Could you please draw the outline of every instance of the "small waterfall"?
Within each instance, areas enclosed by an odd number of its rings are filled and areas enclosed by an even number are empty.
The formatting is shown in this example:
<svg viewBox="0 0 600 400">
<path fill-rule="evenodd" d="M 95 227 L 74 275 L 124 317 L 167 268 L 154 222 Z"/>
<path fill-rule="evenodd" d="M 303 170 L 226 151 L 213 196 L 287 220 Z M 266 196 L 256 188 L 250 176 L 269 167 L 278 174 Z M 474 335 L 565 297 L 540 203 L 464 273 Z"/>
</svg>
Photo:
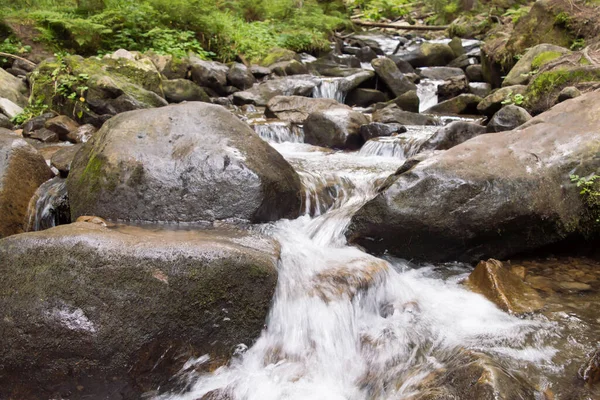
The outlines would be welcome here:
<svg viewBox="0 0 600 400">
<path fill-rule="evenodd" d="M 303 210 L 306 215 L 317 216 L 324 214 L 327 210 L 337 206 L 346 200 L 350 193 L 355 188 L 351 180 L 342 176 L 332 175 L 327 177 L 322 175 L 304 171 L 298 171 L 299 175 L 301 179 L 305 192 L 303 200 Z"/>
<path fill-rule="evenodd" d="M 336 100 L 340 103 L 344 103 L 346 95 L 346 92 L 342 88 L 345 81 L 344 78 L 324 78 L 321 82 L 321 84 L 315 87 L 313 90 L 312 96 L 315 98 L 327 98 Z"/>
<path fill-rule="evenodd" d="M 283 121 L 272 121 L 274 122 L 257 123 L 251 126 L 255 132 L 264 140 L 268 142 L 280 143 L 285 142 L 302 143 L 304 140 L 304 135 L 302 127 L 298 125 Z"/>
<path fill-rule="evenodd" d="M 435 105 L 438 104 L 438 97 L 437 90 L 439 85 L 443 83 L 443 81 L 424 79 L 417 85 L 417 94 L 419 98 L 420 102 L 419 111 L 422 112 Z"/>
<path fill-rule="evenodd" d="M 70 223 L 70 212 L 65 178 L 56 177 L 47 181 L 40 186 L 30 201 L 28 212 L 28 231 L 38 231 L 46 229 L 62 224 Z"/>
<path fill-rule="evenodd" d="M 367 157 L 372 156 L 392 157 L 402 159 L 407 159 L 417 154 L 422 144 L 432 136 L 439 127 L 421 127 L 411 126 L 407 132 L 399 135 L 387 137 L 380 137 L 372 139 L 366 142 L 360 150 L 358 155 Z"/>
</svg>

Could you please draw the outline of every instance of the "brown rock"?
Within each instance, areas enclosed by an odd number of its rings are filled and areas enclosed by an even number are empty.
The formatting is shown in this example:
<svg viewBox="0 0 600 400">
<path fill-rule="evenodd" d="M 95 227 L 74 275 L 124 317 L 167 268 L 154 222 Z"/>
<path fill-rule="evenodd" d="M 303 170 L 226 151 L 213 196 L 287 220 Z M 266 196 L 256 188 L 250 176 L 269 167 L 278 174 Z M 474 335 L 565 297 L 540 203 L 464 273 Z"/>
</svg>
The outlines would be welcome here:
<svg viewBox="0 0 600 400">
<path fill-rule="evenodd" d="M 265 111 L 265 116 L 295 123 L 304 123 L 310 114 L 319 111 L 323 111 L 338 108 L 350 110 L 349 106 L 341 104 L 334 99 L 318 98 L 311 98 L 300 96 L 276 96 L 267 102 L 267 107 Z"/>
<path fill-rule="evenodd" d="M 107 227 L 112 226 L 114 226 L 114 224 L 108 222 L 104 219 L 96 216 L 81 216 L 77 218 L 76 222 L 83 222 L 95 224 Z"/>
<path fill-rule="evenodd" d="M 536 311 L 542 308 L 544 304 L 542 299 L 536 291 L 503 266 L 502 262 L 490 258 L 488 261 L 481 261 L 470 275 L 467 281 L 468 286 L 474 291 L 483 295 L 504 310 L 513 313 L 518 314 Z"/>
<path fill-rule="evenodd" d="M 53 174 L 42 156 L 30 145 L 21 138 L 10 134 L 0 133 L 0 216 L 0 238 L 15 234 L 24 232 L 26 228 L 26 217 L 30 200 L 39 186 L 48 179 L 52 178 Z"/>
<path fill-rule="evenodd" d="M 92 137 L 95 132 L 97 132 L 97 128 L 90 124 L 86 124 L 78 127 L 76 130 L 69 132 L 66 139 L 73 143 L 84 143 L 88 141 Z"/>
<path fill-rule="evenodd" d="M 522 279 L 525 279 L 526 273 L 526 268 L 522 266 L 513 266 L 510 268 L 510 272 Z"/>
<path fill-rule="evenodd" d="M 600 381 L 600 350 L 595 350 L 591 355 L 589 359 L 586 364 L 582 366 L 578 372 L 579 378 L 583 380 L 587 383 L 591 385 L 596 383 Z"/>
<path fill-rule="evenodd" d="M 577 292 L 588 291 L 592 289 L 592 288 L 589 284 L 578 282 L 571 282 L 561 281 L 556 283 L 557 291 L 562 292 Z"/>
<path fill-rule="evenodd" d="M 64 115 L 61 115 L 50 119 L 45 122 L 45 128 L 57 134 L 60 140 L 65 141 L 69 133 L 76 130 L 79 126 L 79 124 L 68 117 Z"/>
<path fill-rule="evenodd" d="M 59 139 L 58 134 L 45 128 L 36 131 L 31 134 L 30 138 L 41 141 L 41 142 L 46 143 L 54 143 L 59 141 Z"/>
</svg>

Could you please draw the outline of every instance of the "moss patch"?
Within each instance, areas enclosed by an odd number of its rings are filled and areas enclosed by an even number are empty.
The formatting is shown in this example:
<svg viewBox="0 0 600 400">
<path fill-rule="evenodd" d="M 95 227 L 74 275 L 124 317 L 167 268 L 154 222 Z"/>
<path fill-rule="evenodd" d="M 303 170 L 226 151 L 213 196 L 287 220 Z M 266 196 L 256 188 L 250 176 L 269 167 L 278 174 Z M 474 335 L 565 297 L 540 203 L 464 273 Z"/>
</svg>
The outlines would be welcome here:
<svg viewBox="0 0 600 400">
<path fill-rule="evenodd" d="M 549 52 L 544 52 L 535 57 L 531 65 L 532 65 L 532 69 L 538 69 L 549 62 L 554 60 L 562 56 L 564 54 L 556 51 L 547 51 Z"/>
</svg>

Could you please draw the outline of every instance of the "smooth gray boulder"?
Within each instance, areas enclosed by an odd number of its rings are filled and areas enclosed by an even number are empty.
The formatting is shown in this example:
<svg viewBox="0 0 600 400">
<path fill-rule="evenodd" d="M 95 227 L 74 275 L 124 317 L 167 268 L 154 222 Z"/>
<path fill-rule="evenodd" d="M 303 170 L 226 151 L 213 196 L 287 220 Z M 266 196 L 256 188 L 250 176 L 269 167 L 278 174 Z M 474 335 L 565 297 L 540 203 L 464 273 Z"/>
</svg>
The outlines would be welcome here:
<svg viewBox="0 0 600 400">
<path fill-rule="evenodd" d="M 312 94 L 313 90 L 321 81 L 316 77 L 309 75 L 294 75 L 265 81 L 253 86 L 251 89 L 239 92 L 233 94 L 233 102 L 237 105 L 251 104 L 259 106 L 266 106 L 269 100 L 276 96 L 308 96 Z"/>
<path fill-rule="evenodd" d="M 476 136 L 486 133 L 486 127 L 476 124 L 463 121 L 454 121 L 440 129 L 426 141 L 422 145 L 419 151 L 434 150 L 447 150 Z"/>
<path fill-rule="evenodd" d="M 506 105 L 497 112 L 491 119 L 487 126 L 487 132 L 499 132 L 512 130 L 517 128 L 533 118 L 524 108 L 513 105 Z"/>
<path fill-rule="evenodd" d="M 518 130 L 478 136 L 450 149 L 431 157 L 391 179 L 387 188 L 364 206 L 354 215 L 346 234 L 350 242 L 364 246 L 368 251 L 380 254 L 385 252 L 402 258 L 432 261 L 478 261 L 492 256 L 505 259 L 517 254 L 560 242 L 565 239 L 598 230 L 592 209 L 584 202 L 579 189 L 570 179 L 571 174 L 587 176 L 600 170 L 600 160 L 597 156 L 600 151 L 600 92 L 593 92 L 562 103 L 529 121 Z"/>
<path fill-rule="evenodd" d="M 304 139 L 306 143 L 326 147 L 344 149 L 357 149 L 361 147 L 364 142 L 360 133 L 361 126 L 369 122 L 365 115 L 349 108 L 336 108 L 317 112 L 309 115 L 304 124 Z"/>
<path fill-rule="evenodd" d="M 372 116 L 373 122 L 390 123 L 398 123 L 404 125 L 441 125 L 440 121 L 436 117 L 418 113 L 401 110 L 395 103 L 382 109 L 375 111 Z"/>
<path fill-rule="evenodd" d="M 37 399 L 46 398 L 140 399 L 143 393 L 168 390 L 178 382 L 173 378 L 188 360 L 207 354 L 211 359 L 205 366 L 218 366 L 226 363 L 236 346 L 242 343 L 250 346 L 262 331 L 277 281 L 278 243 L 259 234 L 224 228 L 205 231 L 168 230 L 155 226 L 145 228 L 125 226 L 105 227 L 100 218 L 88 218 L 99 223 L 79 222 L 42 231 L 16 235 L 0 240 L 0 307 L 2 314 L 0 321 L 2 363 L 0 367 L 0 398 Z"/>
<path fill-rule="evenodd" d="M 417 89 L 415 84 L 408 80 L 391 59 L 383 57 L 375 59 L 371 62 L 376 74 L 382 79 L 385 84 L 395 96 L 399 96 L 409 91 Z"/>
<path fill-rule="evenodd" d="M 272 118 L 277 118 L 284 121 L 288 121 L 293 123 L 302 124 L 310 114 L 319 111 L 323 111 L 336 108 L 351 109 L 347 106 L 342 104 L 333 99 L 319 98 L 312 98 L 300 96 L 276 96 L 267 102 L 267 107 L 265 111 L 265 116 Z"/>
<path fill-rule="evenodd" d="M 128 112 L 110 119 L 77 154 L 73 161 L 67 183 L 73 220 L 82 215 L 93 215 L 113 220 L 186 222 L 223 220 L 232 218 L 260 222 L 298 216 L 300 208 L 300 183 L 298 175 L 279 153 L 258 137 L 250 127 L 221 106 L 198 102 L 190 102 L 156 109 Z"/>
</svg>

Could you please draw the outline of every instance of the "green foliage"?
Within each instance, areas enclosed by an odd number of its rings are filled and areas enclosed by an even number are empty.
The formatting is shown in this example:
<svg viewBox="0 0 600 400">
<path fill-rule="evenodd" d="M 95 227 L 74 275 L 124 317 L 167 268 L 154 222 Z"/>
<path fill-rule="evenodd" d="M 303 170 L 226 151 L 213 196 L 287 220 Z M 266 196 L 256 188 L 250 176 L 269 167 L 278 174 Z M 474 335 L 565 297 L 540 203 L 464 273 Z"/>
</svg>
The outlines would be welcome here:
<svg viewBox="0 0 600 400">
<path fill-rule="evenodd" d="M 572 45 L 571 43 L 570 49 L 574 51 L 580 50 L 586 47 L 586 44 L 585 39 L 581 38 L 579 38 L 574 40 L 573 39 Z"/>
<path fill-rule="evenodd" d="M 7 37 L 4 41 L 0 42 L 0 52 L 21 56 L 31 51 L 31 47 L 26 45 L 25 46 L 18 40 L 11 37 Z M 5 58 L 0 57 L 0 62 L 5 63 L 9 61 Z"/>
<path fill-rule="evenodd" d="M 526 97 L 521 94 L 515 94 L 511 93 L 509 93 L 507 97 L 501 104 L 506 105 L 515 105 L 520 106 L 524 105 L 526 101 Z"/>
<path fill-rule="evenodd" d="M 48 110 L 48 105 L 41 100 L 37 100 L 35 103 L 31 104 L 24 108 L 22 112 L 13 117 L 11 121 L 16 125 L 20 125 L 26 122 L 32 118 L 36 117 L 42 114 Z"/>
<path fill-rule="evenodd" d="M 396 0 L 352 0 L 347 3 L 351 7 L 360 9 L 365 19 L 368 19 L 376 21 L 380 20 L 384 18 L 392 19 L 406 15 L 411 10 L 407 7 L 403 7 L 410 1 Z"/>
<path fill-rule="evenodd" d="M 531 64 L 533 69 L 538 69 L 545 64 L 558 58 L 562 56 L 564 54 L 563 53 L 555 51 L 548 51 L 540 54 L 533 59 L 532 64 Z"/>
<path fill-rule="evenodd" d="M 600 176 L 593 173 L 588 176 L 570 175 L 571 182 L 576 184 L 577 187 L 580 188 L 580 194 L 585 205 L 593 214 L 596 223 L 600 223 Z"/>
<path fill-rule="evenodd" d="M 562 26 L 560 27 L 568 28 L 570 24 L 571 20 L 571 16 L 565 12 L 561 12 L 555 16 L 554 24 L 557 26 Z"/>
<path fill-rule="evenodd" d="M 516 7 L 507 10 L 503 15 L 505 17 L 511 17 L 513 24 L 516 24 L 519 20 L 521 18 L 528 14 L 531 8 L 531 7 L 516 6 Z"/>
</svg>

